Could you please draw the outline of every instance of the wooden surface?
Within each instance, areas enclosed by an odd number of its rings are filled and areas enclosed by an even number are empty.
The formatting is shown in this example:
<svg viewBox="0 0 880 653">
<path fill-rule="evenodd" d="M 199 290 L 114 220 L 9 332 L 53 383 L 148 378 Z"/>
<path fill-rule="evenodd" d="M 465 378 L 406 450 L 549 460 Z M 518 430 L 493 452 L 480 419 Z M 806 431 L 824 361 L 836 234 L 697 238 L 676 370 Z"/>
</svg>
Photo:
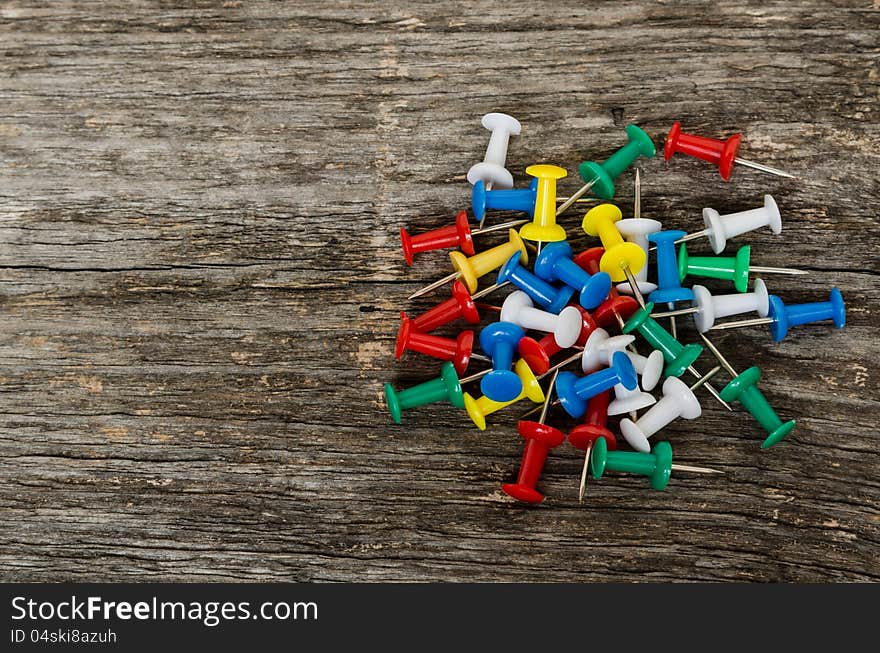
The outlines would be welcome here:
<svg viewBox="0 0 880 653">
<path fill-rule="evenodd" d="M 0 9 L 0 579 L 5 580 L 479 580 L 577 581 L 608 580 L 878 580 L 878 327 L 878 4 L 867 2 L 724 2 L 497 3 L 53 2 L 1 2 Z M 549 499 L 537 510 L 514 504 L 499 490 L 519 465 L 518 406 L 499 414 L 485 434 L 474 430 L 464 413 L 443 405 L 408 413 L 402 428 L 391 424 L 380 395 L 384 380 L 403 387 L 432 377 L 438 366 L 417 354 L 397 363 L 390 354 L 401 308 L 419 312 L 443 296 L 407 302 L 407 294 L 448 271 L 446 253 L 422 256 L 411 270 L 402 263 L 397 230 L 441 226 L 469 200 L 465 171 L 483 155 L 488 136 L 478 119 L 493 109 L 518 116 L 525 131 L 511 143 L 508 165 L 523 185 L 525 165 L 546 160 L 569 168 L 561 193 L 578 187 L 574 169 L 585 158 L 601 160 L 622 142 L 622 126 L 636 121 L 660 142 L 674 119 L 701 135 L 745 134 L 741 155 L 796 173 L 796 182 L 739 169 L 728 185 L 707 164 L 682 158 L 644 161 L 643 212 L 671 227 L 694 230 L 704 205 L 727 212 L 753 207 L 770 191 L 784 210 L 783 235 L 750 235 L 754 263 L 808 268 L 810 277 L 768 277 L 771 290 L 791 302 L 824 299 L 835 284 L 848 302 L 848 324 L 841 333 L 828 324 L 800 328 L 776 346 L 762 327 L 714 337 L 738 369 L 757 363 L 766 375 L 761 386 L 782 417 L 799 419 L 797 431 L 771 451 L 760 450 L 761 431 L 745 412 L 729 414 L 703 393 L 704 416 L 666 429 L 678 461 L 720 468 L 723 477 L 674 476 L 666 492 L 651 491 L 642 479 L 616 474 L 590 484 L 587 506 L 576 504 L 581 455 L 566 444 L 551 454 L 541 485 Z M 633 176 L 620 178 L 618 199 L 629 212 Z M 553 411 L 550 419 L 566 429 L 574 423 Z M 563 221 L 577 235 L 580 211 Z"/>
</svg>

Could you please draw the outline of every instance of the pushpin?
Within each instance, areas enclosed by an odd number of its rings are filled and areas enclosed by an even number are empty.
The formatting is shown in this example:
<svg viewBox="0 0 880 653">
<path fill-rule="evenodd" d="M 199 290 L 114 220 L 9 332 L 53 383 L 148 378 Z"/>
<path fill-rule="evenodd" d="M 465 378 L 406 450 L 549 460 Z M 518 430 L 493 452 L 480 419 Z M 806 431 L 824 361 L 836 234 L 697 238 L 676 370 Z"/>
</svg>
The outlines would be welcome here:
<svg viewBox="0 0 880 653">
<path fill-rule="evenodd" d="M 483 394 L 495 401 L 503 402 L 512 400 L 519 395 L 522 390 L 522 383 L 519 377 L 511 369 L 513 362 L 513 356 L 517 343 L 525 334 L 521 327 L 505 320 L 502 313 L 502 321 L 490 324 L 481 331 L 479 339 L 481 347 L 492 359 L 492 370 L 481 379 L 480 387 Z"/>
<path fill-rule="evenodd" d="M 750 367 L 741 374 L 737 374 L 735 370 L 715 346 L 704 335 L 700 334 L 707 346 L 717 359 L 734 378 L 721 390 L 721 396 L 728 401 L 738 401 L 758 422 L 768 434 L 762 444 L 762 448 L 769 448 L 783 439 L 795 428 L 796 420 L 790 420 L 783 423 L 764 395 L 757 386 L 761 376 L 760 369 L 756 366 Z"/>
<path fill-rule="evenodd" d="M 497 282 L 509 281 L 514 285 L 529 296 L 534 302 L 550 313 L 557 314 L 569 303 L 575 289 L 565 286 L 558 288 L 532 273 L 520 263 L 519 253 L 514 253 L 500 269 L 497 276 Z"/>
<path fill-rule="evenodd" d="M 611 279 L 608 273 L 601 271 L 595 274 L 591 274 L 574 262 L 570 245 L 565 242 L 549 243 L 535 259 L 534 268 L 535 275 L 547 281 L 560 281 L 568 287 L 578 291 L 581 305 L 587 309 L 595 308 L 607 297 L 611 289 Z"/>
<path fill-rule="evenodd" d="M 594 162 L 584 162 L 579 165 L 579 173 L 585 184 L 556 211 L 558 216 L 578 199 L 588 191 L 592 189 L 593 194 L 602 199 L 609 200 L 613 198 L 615 190 L 613 181 L 640 156 L 653 157 L 656 152 L 654 143 L 646 133 L 635 125 L 628 125 L 625 130 L 628 138 L 628 143 L 620 148 L 601 164 Z"/>
<path fill-rule="evenodd" d="M 385 383 L 384 390 L 387 407 L 395 423 L 401 424 L 401 411 L 436 402 L 446 401 L 458 408 L 464 408 L 463 395 L 460 382 L 452 362 L 445 362 L 441 368 L 441 372 L 438 377 L 401 391 L 395 391 L 390 383 Z"/>
<path fill-rule="evenodd" d="M 618 231 L 614 223 L 622 219 L 622 214 L 619 208 L 612 204 L 600 204 L 586 213 L 582 223 L 583 230 L 590 236 L 599 236 L 605 251 L 599 263 L 600 270 L 608 273 L 614 282 L 628 280 L 631 284 L 635 284 L 633 274 L 640 270 L 646 264 L 647 256 L 646 252 L 635 243 L 626 242 Z M 636 285 L 634 292 L 638 292 Z"/>
<path fill-rule="evenodd" d="M 512 221 L 473 231 L 470 228 L 466 211 L 460 211 L 456 216 L 454 224 L 412 236 L 404 228 L 400 229 L 402 247 L 405 259 L 408 265 L 412 265 L 414 254 L 441 249 L 459 247 L 461 251 L 470 256 L 474 255 L 473 236 L 489 233 L 518 226 L 527 221 L 523 220 Z"/>
<path fill-rule="evenodd" d="M 418 352 L 438 359 L 452 362 L 458 374 L 463 373 L 472 358 L 486 362 L 491 362 L 488 358 L 472 353 L 474 337 L 474 332 L 469 330 L 462 331 L 456 339 L 447 338 L 419 332 L 413 328 L 413 321 L 404 315 L 402 316 L 395 349 L 395 358 L 399 360 L 407 350 Z"/>
<path fill-rule="evenodd" d="M 653 348 L 661 351 L 667 363 L 664 373 L 668 376 L 680 377 L 686 370 L 698 379 L 703 377 L 693 366 L 693 362 L 702 354 L 702 347 L 694 343 L 686 345 L 682 345 L 651 316 L 653 304 L 649 303 L 631 316 L 622 329 L 625 335 L 637 329 Z M 704 387 L 727 409 L 731 410 L 730 406 L 721 398 L 719 392 L 707 382 Z"/>
<path fill-rule="evenodd" d="M 592 373 L 581 377 L 569 372 L 562 372 L 557 379 L 556 386 L 556 391 L 562 406 L 571 417 L 579 418 L 586 412 L 587 400 L 599 393 L 609 389 L 620 383 L 627 389 L 631 390 L 637 387 L 638 381 L 634 367 L 627 355 L 621 352 L 615 352 L 612 358 L 610 367 Z"/>
<path fill-rule="evenodd" d="M 667 485 L 672 471 L 700 473 L 722 473 L 717 470 L 695 466 L 672 464 L 672 447 L 667 441 L 658 442 L 649 453 L 621 451 L 609 451 L 606 442 L 602 437 L 595 441 L 591 457 L 591 470 L 594 478 L 599 479 L 603 476 L 606 470 L 629 472 L 649 477 L 652 489 L 663 490 Z"/>
<path fill-rule="evenodd" d="M 577 340 L 581 332 L 582 320 L 580 312 L 573 306 L 566 307 L 557 315 L 535 308 L 531 300 L 527 294 L 521 291 L 514 291 L 505 300 L 502 306 L 501 320 L 518 325 L 524 329 L 530 329 L 553 334 L 558 346 L 564 349 L 572 346 Z"/>
<path fill-rule="evenodd" d="M 526 360 L 531 368 L 538 373 L 544 373 L 549 369 L 550 359 L 564 349 L 557 344 L 554 334 L 550 333 L 537 340 L 527 336 L 519 341 L 518 348 L 520 357 Z M 596 323 L 588 311 L 579 306 L 574 307 L 580 312 L 582 320 L 581 332 L 573 346 L 578 347 L 583 347 L 589 336 L 597 327 Z"/>
<path fill-rule="evenodd" d="M 532 216 L 534 212 L 536 203 L 538 183 L 538 179 L 533 179 L 529 187 L 524 189 L 487 190 L 484 181 L 477 181 L 473 187 L 471 204 L 475 219 L 483 221 L 487 209 L 518 211 L 525 212 Z"/>
<path fill-rule="evenodd" d="M 480 317 L 474 299 L 486 294 L 489 288 L 472 296 L 462 282 L 457 279 L 452 285 L 452 297 L 420 315 L 412 319 L 412 328 L 421 332 L 428 333 L 461 317 L 472 325 L 480 322 Z M 401 317 L 406 317 L 406 313 L 401 311 Z"/>
<path fill-rule="evenodd" d="M 494 413 L 525 398 L 527 398 L 536 403 L 544 402 L 545 396 L 537 378 L 525 360 L 519 359 L 514 366 L 514 371 L 522 382 L 522 390 L 518 396 L 512 400 L 505 402 L 495 402 L 484 395 L 475 399 L 466 391 L 463 396 L 465 409 L 473 422 L 480 430 L 486 430 L 486 416 Z"/>
<path fill-rule="evenodd" d="M 774 341 L 779 342 L 784 339 L 790 327 L 825 320 L 832 320 L 837 328 L 844 328 L 846 314 L 844 301 L 840 292 L 837 288 L 832 288 L 829 301 L 789 305 L 785 305 L 779 297 L 774 295 L 769 295 L 769 310 L 766 317 L 714 325 L 713 329 L 725 329 L 764 324 L 768 324 Z"/>
<path fill-rule="evenodd" d="M 771 195 L 767 194 L 764 198 L 764 206 L 749 210 L 723 215 L 711 208 L 704 208 L 702 213 L 706 229 L 689 234 L 679 239 L 676 244 L 686 242 L 704 236 L 708 237 L 712 248 L 715 254 L 719 254 L 726 248 L 727 240 L 748 232 L 755 231 L 767 225 L 775 235 L 780 234 L 782 229 L 781 215 L 775 201 Z"/>
<path fill-rule="evenodd" d="M 521 131 L 521 124 L 514 118 L 504 113 L 488 113 L 483 116 L 481 122 L 484 128 L 492 132 L 483 162 L 474 165 L 468 170 L 467 179 L 472 185 L 481 179 L 489 189 L 493 187 L 504 189 L 513 188 L 513 177 L 505 166 L 510 135 L 519 135 Z"/>
<path fill-rule="evenodd" d="M 585 491 L 585 487 L 591 452 L 594 442 L 599 438 L 604 439 L 609 450 L 616 450 L 617 444 L 615 436 L 607 427 L 608 408 L 610 395 L 610 391 L 604 391 L 591 398 L 587 403 L 587 410 L 582 423 L 570 431 L 568 435 L 568 440 L 572 446 L 585 452 L 579 488 L 579 502 L 582 503 Z"/>
<path fill-rule="evenodd" d="M 558 166 L 543 164 L 541 165 L 533 165 L 526 168 L 526 173 L 537 178 L 538 183 L 533 220 L 520 228 L 520 236 L 526 240 L 542 242 L 554 242 L 566 240 L 566 232 L 562 227 L 556 224 L 556 188 L 557 180 L 566 176 L 568 171 Z"/>
<path fill-rule="evenodd" d="M 652 314 L 652 318 L 669 317 L 678 315 L 693 314 L 695 325 L 698 331 L 703 333 L 713 328 L 716 319 L 749 312 L 756 312 L 762 317 L 767 317 L 769 310 L 769 296 L 765 285 L 761 278 L 756 278 L 754 285 L 754 290 L 749 293 L 738 293 L 713 296 L 706 287 L 699 285 L 694 285 L 692 289 L 694 294 L 696 306 L 669 312 Z"/>
<path fill-rule="evenodd" d="M 634 243 L 647 253 L 649 248 L 647 236 L 662 229 L 662 224 L 658 221 L 641 217 L 641 193 L 640 170 L 636 168 L 635 194 L 633 218 L 619 220 L 615 225 L 619 233 L 629 242 Z M 639 292 L 643 295 L 647 295 L 657 288 L 656 284 L 647 281 L 648 267 L 646 263 L 634 275 Z M 617 291 L 627 294 L 632 294 L 631 286 L 627 283 L 620 283 L 617 287 Z"/>
<path fill-rule="evenodd" d="M 547 393 L 539 420 L 535 422 L 531 421 L 520 421 L 517 429 L 526 442 L 516 484 L 502 484 L 502 490 L 507 494 L 523 502 L 536 504 L 542 502 L 545 497 L 535 489 L 550 449 L 554 448 L 564 441 L 565 435 L 557 429 L 544 424 L 553 387 L 556 380 L 554 375 Z"/>
<path fill-rule="evenodd" d="M 739 248 L 734 256 L 690 256 L 687 251 L 686 244 L 682 244 L 679 250 L 678 260 L 679 278 L 683 281 L 688 275 L 697 277 L 714 278 L 732 281 L 736 289 L 740 292 L 747 292 L 750 272 L 758 273 L 799 275 L 808 273 L 801 270 L 785 268 L 754 266 L 750 266 L 750 246 L 746 245 Z"/>
<path fill-rule="evenodd" d="M 509 241 L 468 258 L 460 252 L 454 251 L 449 254 L 455 272 L 423 288 L 410 296 L 409 299 L 413 299 L 429 292 L 449 282 L 461 277 L 471 294 L 476 291 L 479 278 L 503 265 L 511 255 L 518 251 L 521 255 L 522 264 L 528 264 L 528 254 L 524 243 L 515 230 L 509 229 Z"/>
<path fill-rule="evenodd" d="M 611 287 L 608 298 L 593 311 L 593 318 L 600 327 L 607 328 L 615 324 L 622 327 L 625 319 L 627 319 L 640 308 L 639 303 L 632 297 L 620 295 L 616 288 Z M 574 262 L 594 276 L 599 273 L 599 262 L 604 254 L 604 247 L 592 247 L 574 257 Z"/>
<path fill-rule="evenodd" d="M 649 390 L 655 387 L 663 373 L 664 361 L 662 353 L 655 349 L 648 357 L 624 350 L 635 340 L 633 335 L 610 336 L 604 329 L 596 329 L 585 344 L 582 359 L 582 369 L 586 374 L 610 365 L 614 354 L 619 351 L 628 356 L 641 380 L 643 390 Z M 614 387 L 616 399 L 609 405 L 608 416 L 637 411 L 652 405 L 656 402 L 653 396 L 637 387 L 630 390 L 619 384 Z"/>
<path fill-rule="evenodd" d="M 621 433 L 629 444 L 638 451 L 649 452 L 650 448 L 648 438 L 676 419 L 681 418 L 690 420 L 698 418 L 701 414 L 701 406 L 692 389 L 678 378 L 674 377 L 667 377 L 662 387 L 663 397 L 636 421 L 625 418 L 621 420 L 620 425 Z M 698 387 L 721 369 L 717 366 L 694 385 Z"/>
<path fill-rule="evenodd" d="M 717 165 L 722 179 L 729 181 L 735 163 L 781 177 L 794 178 L 794 176 L 777 169 L 736 157 L 739 148 L 742 135 L 738 133 L 731 136 L 724 140 L 703 137 L 681 132 L 680 122 L 676 121 L 670 130 L 665 143 L 664 157 L 667 161 L 677 152 L 713 163 Z"/>
<path fill-rule="evenodd" d="M 668 230 L 651 234 L 648 238 L 649 242 L 656 242 L 657 254 L 658 287 L 649 296 L 649 302 L 665 302 L 669 308 L 673 310 L 675 301 L 685 301 L 692 300 L 694 296 L 691 289 L 681 287 L 676 258 L 675 241 L 685 235 L 684 231 Z M 677 338 L 677 331 L 675 318 L 673 314 L 670 318 L 671 333 L 673 338 Z"/>
</svg>

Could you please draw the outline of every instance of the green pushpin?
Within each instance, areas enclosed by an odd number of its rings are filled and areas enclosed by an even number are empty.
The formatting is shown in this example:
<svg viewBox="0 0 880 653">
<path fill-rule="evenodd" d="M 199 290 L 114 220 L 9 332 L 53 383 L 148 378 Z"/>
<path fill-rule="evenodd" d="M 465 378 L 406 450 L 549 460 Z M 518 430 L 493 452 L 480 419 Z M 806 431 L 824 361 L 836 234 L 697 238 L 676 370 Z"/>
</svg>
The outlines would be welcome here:
<svg viewBox="0 0 880 653">
<path fill-rule="evenodd" d="M 582 162 L 579 167 L 579 173 L 585 184 L 557 209 L 556 216 L 560 215 L 588 191 L 592 189 L 593 194 L 602 199 L 609 200 L 613 198 L 615 191 L 614 180 L 640 156 L 653 157 L 657 151 L 651 138 L 641 128 L 631 124 L 625 128 L 628 139 L 627 144 L 621 147 L 602 163 L 587 161 Z"/>
<path fill-rule="evenodd" d="M 463 393 L 459 379 L 452 362 L 445 362 L 441 368 L 441 372 L 438 377 L 401 391 L 395 391 L 389 382 L 385 384 L 384 389 L 387 407 L 395 423 L 401 424 L 401 411 L 428 404 L 443 401 L 447 401 L 457 408 L 464 408 Z"/>
<path fill-rule="evenodd" d="M 658 442 L 650 452 L 608 451 L 606 440 L 600 437 L 596 439 L 593 445 L 590 462 L 592 474 L 595 479 L 600 479 L 606 470 L 629 472 L 649 477 L 651 487 L 657 490 L 665 489 L 669 481 L 672 471 L 715 474 L 723 472 L 708 468 L 687 465 L 673 464 L 673 454 L 671 445 L 665 441 Z"/>
<path fill-rule="evenodd" d="M 728 401 L 738 401 L 758 422 L 768 434 L 762 444 L 762 448 L 769 448 L 785 438 L 795 428 L 796 420 L 790 420 L 783 423 L 780 418 L 757 386 L 761 373 L 757 366 L 753 366 L 745 370 L 742 374 L 738 374 L 735 370 L 717 349 L 702 333 L 701 336 L 706 344 L 719 361 L 734 378 L 721 391 L 721 397 Z"/>
<path fill-rule="evenodd" d="M 739 248 L 734 256 L 690 256 L 687 251 L 686 243 L 681 243 L 678 259 L 679 277 L 683 281 L 687 275 L 699 277 L 714 278 L 732 281 L 736 290 L 743 293 L 748 292 L 749 280 L 749 273 L 784 274 L 790 274 L 794 275 L 807 274 L 807 271 L 785 268 L 754 266 L 750 266 L 750 246 L 746 245 Z"/>
<path fill-rule="evenodd" d="M 667 363 L 664 372 L 666 376 L 680 377 L 694 362 L 702 353 L 703 347 L 697 344 L 682 345 L 661 325 L 650 316 L 655 304 L 649 302 L 645 307 L 641 308 L 632 315 L 622 328 L 622 332 L 627 335 L 635 329 L 656 349 L 661 351 Z"/>
</svg>

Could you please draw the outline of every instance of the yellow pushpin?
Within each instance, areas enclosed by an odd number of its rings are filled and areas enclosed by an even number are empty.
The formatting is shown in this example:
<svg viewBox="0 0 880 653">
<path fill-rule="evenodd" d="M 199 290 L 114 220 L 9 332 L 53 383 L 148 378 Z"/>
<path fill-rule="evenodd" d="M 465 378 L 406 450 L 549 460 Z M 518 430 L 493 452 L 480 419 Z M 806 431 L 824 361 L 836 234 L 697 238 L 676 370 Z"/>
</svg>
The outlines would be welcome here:
<svg viewBox="0 0 880 653">
<path fill-rule="evenodd" d="M 628 279 L 627 271 L 632 275 L 637 274 L 647 262 L 647 254 L 637 243 L 625 241 L 614 224 L 622 218 L 622 213 L 618 207 L 612 204 L 605 203 L 595 207 L 586 213 L 582 225 L 583 230 L 589 235 L 599 237 L 605 251 L 599 262 L 600 270 L 608 273 L 614 282 L 621 282 Z"/>
<path fill-rule="evenodd" d="M 526 240 L 541 242 L 558 242 L 566 239 L 566 232 L 560 225 L 556 224 L 556 181 L 567 176 L 567 171 L 559 166 L 544 164 L 528 166 L 526 173 L 537 178 L 536 198 L 533 221 L 522 226 L 519 233 Z"/>
<path fill-rule="evenodd" d="M 524 359 L 519 359 L 513 369 L 521 380 L 523 389 L 519 395 L 511 401 L 501 402 L 493 401 L 484 395 L 475 399 L 466 391 L 463 396 L 466 411 L 479 430 L 486 430 L 486 416 L 526 398 L 535 403 L 543 403 L 545 395 L 536 377 Z"/>
<path fill-rule="evenodd" d="M 458 251 L 450 252 L 450 259 L 455 272 L 421 289 L 408 298 L 412 299 L 421 296 L 455 279 L 461 278 L 471 294 L 477 290 L 479 278 L 492 271 L 501 267 L 515 252 L 520 252 L 520 260 L 523 265 L 528 265 L 528 255 L 525 243 L 514 229 L 508 229 L 509 241 L 480 253 L 469 257 Z"/>
</svg>

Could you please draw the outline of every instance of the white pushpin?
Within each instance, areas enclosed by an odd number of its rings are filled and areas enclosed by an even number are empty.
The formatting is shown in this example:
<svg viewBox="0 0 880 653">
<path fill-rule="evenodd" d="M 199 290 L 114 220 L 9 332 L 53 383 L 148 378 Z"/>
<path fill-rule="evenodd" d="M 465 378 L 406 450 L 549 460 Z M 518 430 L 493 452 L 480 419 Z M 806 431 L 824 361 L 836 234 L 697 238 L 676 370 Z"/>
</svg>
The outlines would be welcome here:
<svg viewBox="0 0 880 653">
<path fill-rule="evenodd" d="M 693 314 L 696 328 L 702 334 L 713 328 L 716 319 L 749 312 L 757 312 L 760 317 L 766 317 L 769 313 L 769 296 L 765 283 L 758 277 L 754 284 L 754 292 L 746 293 L 738 293 L 713 296 L 708 289 L 703 286 L 697 285 L 692 286 L 696 306 L 688 308 L 662 313 L 653 313 L 652 318 L 669 317 L 677 315 Z"/>
<path fill-rule="evenodd" d="M 513 176 L 505 167 L 509 140 L 511 135 L 519 135 L 521 131 L 521 123 L 511 116 L 503 113 L 488 113 L 483 116 L 481 122 L 484 127 L 492 132 L 484 159 L 481 163 L 475 164 L 468 170 L 467 179 L 472 185 L 481 180 L 485 183 L 487 190 L 495 189 L 509 189 L 513 187 Z"/>
<path fill-rule="evenodd" d="M 723 215 L 713 208 L 703 208 L 703 217 L 706 228 L 698 232 L 692 233 L 676 241 L 677 244 L 705 236 L 709 239 L 712 248 L 715 254 L 719 254 L 725 249 L 728 239 L 759 229 L 765 226 L 769 227 L 774 234 L 779 235 L 782 229 L 781 214 L 775 201 L 771 195 L 767 194 L 764 198 L 764 206 L 749 210 Z"/>
<path fill-rule="evenodd" d="M 620 220 L 615 225 L 622 236 L 629 242 L 634 242 L 647 253 L 649 249 L 648 235 L 662 230 L 662 224 L 657 220 L 641 218 L 641 207 L 640 170 L 636 168 L 635 193 L 633 218 Z M 646 264 L 639 269 L 634 275 L 638 288 L 642 295 L 647 295 L 657 289 L 657 285 L 647 281 L 648 265 Z M 619 292 L 629 295 L 633 294 L 632 286 L 627 282 L 622 282 L 616 287 Z"/>
<path fill-rule="evenodd" d="M 637 411 L 652 405 L 657 401 L 653 396 L 643 391 L 655 387 L 661 376 L 665 365 L 662 353 L 656 350 L 647 357 L 625 350 L 635 340 L 633 335 L 610 336 L 604 329 L 597 328 L 590 335 L 584 346 L 584 351 L 581 361 L 583 373 L 590 373 L 604 367 L 610 366 L 613 355 L 619 351 L 624 352 L 630 359 L 640 379 L 641 390 L 638 386 L 632 390 L 628 390 L 621 384 L 614 385 L 615 399 L 610 403 L 606 413 L 610 416 Z"/>
<path fill-rule="evenodd" d="M 516 324 L 525 329 L 530 329 L 553 334 L 557 345 L 564 349 L 568 348 L 574 345 L 580 335 L 583 324 L 583 318 L 579 310 L 573 306 L 567 306 L 557 315 L 535 308 L 531 298 L 524 292 L 519 290 L 510 294 L 503 303 L 500 316 L 501 321 Z"/>
<path fill-rule="evenodd" d="M 656 404 L 635 422 L 626 417 L 620 421 L 620 429 L 623 436 L 634 449 L 641 452 L 650 452 L 650 445 L 648 439 L 661 429 L 679 417 L 690 420 L 695 419 L 701 415 L 701 406 L 692 389 L 677 377 L 668 377 L 662 386 L 663 396 Z"/>
</svg>

